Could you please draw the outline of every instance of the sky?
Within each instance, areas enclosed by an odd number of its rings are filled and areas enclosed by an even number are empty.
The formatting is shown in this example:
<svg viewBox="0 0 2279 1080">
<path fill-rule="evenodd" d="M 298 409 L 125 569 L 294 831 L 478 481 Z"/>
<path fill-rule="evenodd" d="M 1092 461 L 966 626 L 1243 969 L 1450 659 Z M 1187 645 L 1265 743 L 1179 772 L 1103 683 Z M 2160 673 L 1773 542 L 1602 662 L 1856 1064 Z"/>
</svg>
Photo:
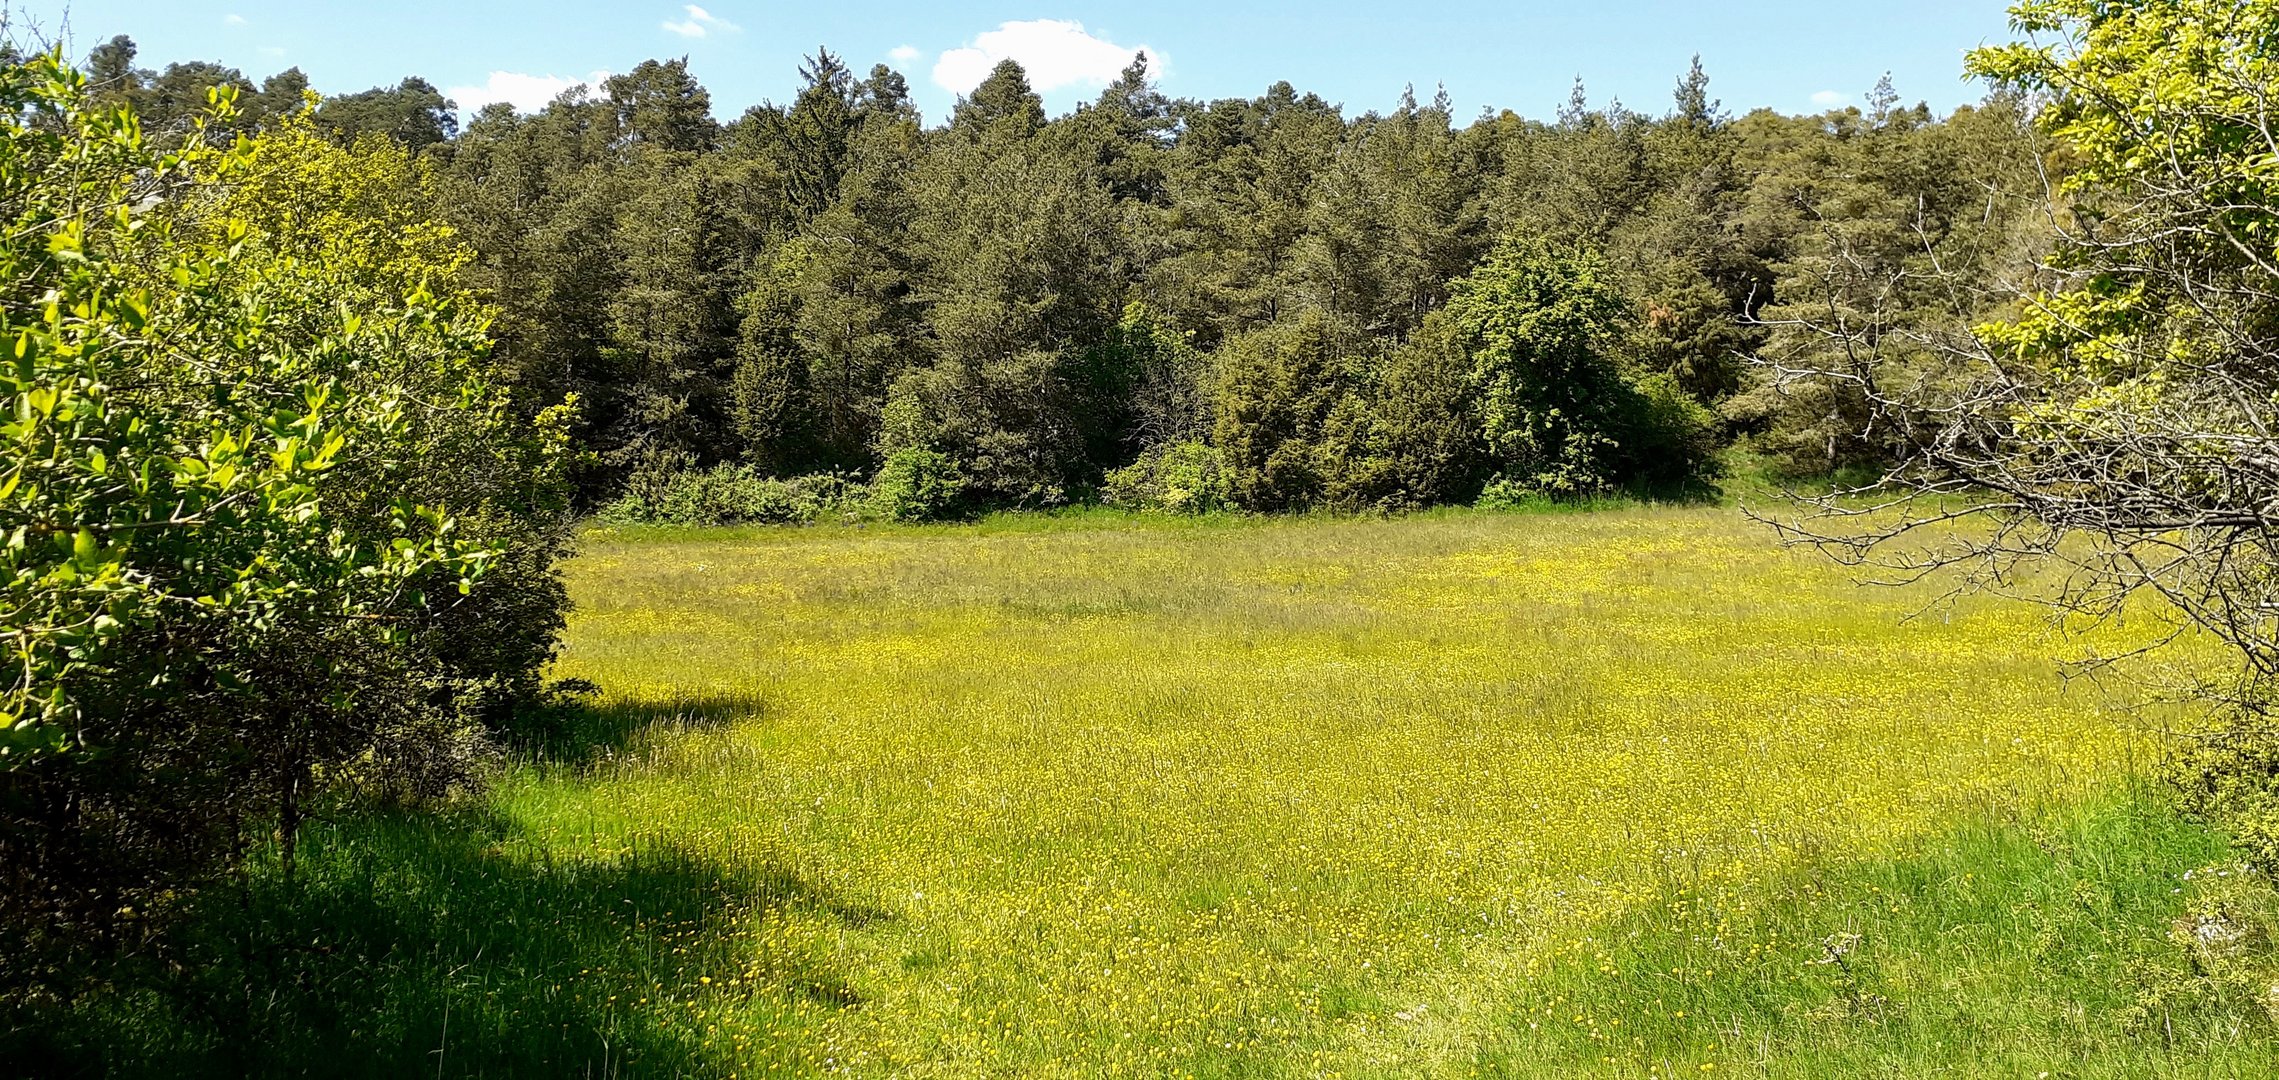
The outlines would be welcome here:
<svg viewBox="0 0 2279 1080">
<path fill-rule="evenodd" d="M 1984 94 L 1960 74 L 1967 49 L 2011 38 L 2001 0 L 1928 0 L 1907 4 L 1779 0 L 1728 0 L 1719 4 L 1650 0 L 1442 0 L 1429 4 L 1321 0 L 1305 3 L 1163 0 L 1142 4 L 1055 0 L 997 3 L 708 0 L 701 4 L 644 0 L 403 0 L 346 4 L 305 0 L 15 0 L 13 19 L 63 39 L 75 57 L 119 32 L 137 40 L 142 67 L 187 59 L 220 60 L 255 79 L 298 65 L 319 91 L 343 94 L 421 74 L 469 111 L 496 100 L 536 110 L 561 89 L 631 68 L 644 59 L 686 57 L 724 121 L 763 101 L 787 102 L 797 93 L 799 59 L 826 45 L 860 73 L 881 62 L 904 72 L 925 115 L 936 121 L 1002 57 L 1020 60 L 1054 113 L 1090 99 L 1142 49 L 1149 55 L 1163 92 L 1184 98 L 1253 97 L 1279 79 L 1360 112 L 1389 110 L 1409 84 L 1422 100 L 1444 84 L 1461 118 L 1490 106 L 1548 119 L 1582 78 L 1594 104 L 1617 98 L 1634 109 L 1660 114 L 1693 55 L 1701 55 L 1715 96 L 1737 115 L 1757 106 L 1802 113 L 1859 102 L 1886 71 L 1905 100 L 1947 110 Z"/>
</svg>

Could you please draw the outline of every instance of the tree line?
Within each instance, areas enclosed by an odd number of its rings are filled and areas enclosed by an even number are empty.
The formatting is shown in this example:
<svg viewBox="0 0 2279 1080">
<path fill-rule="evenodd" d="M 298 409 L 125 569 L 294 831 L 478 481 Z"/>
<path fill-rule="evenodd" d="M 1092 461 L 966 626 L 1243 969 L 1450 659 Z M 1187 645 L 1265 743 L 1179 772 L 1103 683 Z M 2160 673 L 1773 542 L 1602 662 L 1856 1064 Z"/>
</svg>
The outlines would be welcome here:
<svg viewBox="0 0 2279 1080">
<path fill-rule="evenodd" d="M 342 142 L 382 135 L 417 153 L 434 178 L 435 213 L 478 253 L 465 279 L 497 306 L 497 354 L 526 411 L 573 403 L 577 499 L 590 508 L 631 492 L 663 499 L 680 477 L 722 468 L 749 477 L 889 480 L 913 514 L 1108 499 L 1169 508 L 1399 508 L 1506 495 L 1685 490 L 1715 478 L 1721 447 L 1740 442 L 1794 473 L 1886 461 L 1858 395 L 1827 379 L 1784 379 L 1745 358 L 1810 343 L 1782 329 L 1789 309 L 1841 295 L 1897 322 L 1947 303 L 1927 269 L 1989 277 L 2032 261 L 2040 163 L 2025 101 L 2006 91 L 1945 117 L 1902 103 L 1886 79 L 1861 107 L 1808 116 L 1722 110 L 1698 61 L 1658 116 L 1575 94 L 1549 121 L 1497 110 L 1459 119 L 1443 95 L 1358 115 L 1280 82 L 1255 99 L 1181 100 L 1160 93 L 1142 56 L 1093 102 L 1051 118 L 1017 64 L 1004 61 L 937 126 L 922 123 L 902 75 L 881 64 L 863 77 L 825 49 L 803 64 L 798 95 L 722 122 L 684 60 L 649 61 L 528 115 L 493 104 L 459 127 L 451 103 L 422 78 L 323 101 L 313 125 Z M 212 84 L 236 88 L 248 130 L 293 113 L 308 81 L 290 70 L 260 84 L 212 63 L 139 70 L 123 37 L 96 49 L 87 66 L 98 92 L 135 105 L 155 132 L 182 125 Z"/>
</svg>

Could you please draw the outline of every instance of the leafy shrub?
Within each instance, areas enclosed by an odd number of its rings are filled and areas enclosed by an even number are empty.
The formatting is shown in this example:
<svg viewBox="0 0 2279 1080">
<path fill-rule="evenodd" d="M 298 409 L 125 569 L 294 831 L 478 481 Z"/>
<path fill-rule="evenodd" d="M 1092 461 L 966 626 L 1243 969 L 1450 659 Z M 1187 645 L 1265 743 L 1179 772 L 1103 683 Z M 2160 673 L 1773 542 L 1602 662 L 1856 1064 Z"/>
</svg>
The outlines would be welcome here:
<svg viewBox="0 0 2279 1080">
<path fill-rule="evenodd" d="M 1534 242 L 1508 241 L 1472 273 L 1452 284 L 1452 299 L 1438 321 L 1471 356 L 1485 441 L 1510 481 L 1558 498 L 1616 488 L 1667 488 L 1714 476 L 1717 418 L 1665 373 L 1634 379 L 1612 355 L 1632 309 L 1598 256 L 1586 250 L 1558 251 Z"/>
<path fill-rule="evenodd" d="M 731 465 L 704 470 L 638 472 L 623 495 L 597 513 L 600 520 L 615 524 L 665 524 L 691 526 L 755 524 L 806 524 L 855 513 L 867 495 L 861 483 L 832 473 L 782 479 L 767 477 L 748 465 Z"/>
<path fill-rule="evenodd" d="M 1683 388 L 1676 375 L 1656 373 L 1629 382 L 1630 402 L 1620 441 L 1625 474 L 1632 485 L 1654 490 L 1667 490 L 1715 479 L 1720 473 L 1720 422 L 1716 413 Z"/>
<path fill-rule="evenodd" d="M 1130 436 L 1154 445 L 1207 439 L 1212 425 L 1212 391 L 1215 381 L 1210 357 L 1194 348 L 1187 335 L 1173 331 L 1157 312 L 1136 301 L 1127 306 L 1105 349 L 1128 374 L 1130 382 Z"/>
<path fill-rule="evenodd" d="M 1086 469 L 1083 432 L 1075 414 L 1076 392 L 1067 376 L 1068 359 L 1056 352 L 1032 350 L 975 362 L 945 361 L 907 372 L 894 382 L 882 411 L 875 451 L 889 465 L 905 451 L 924 451 L 955 462 L 962 496 L 987 505 L 1035 508 L 1061 505 Z M 913 467 L 929 459 L 907 458 Z"/>
<path fill-rule="evenodd" d="M 1215 512 L 1230 507 L 1232 492 L 1223 458 L 1215 448 L 1203 442 L 1187 441 L 1151 448 L 1133 464 L 1109 474 L 1104 494 L 1110 504 L 1174 513 L 1199 514 Z"/>
<path fill-rule="evenodd" d="M 942 453 L 920 447 L 910 447 L 898 451 L 888 457 L 870 486 L 868 504 L 873 512 L 890 520 L 916 522 L 939 520 L 954 514 L 967 487 L 967 480 L 956 462 Z"/>
<path fill-rule="evenodd" d="M 2263 708 L 2241 705 L 2219 714 L 2207 727 L 2184 735 L 2166 764 L 2166 772 L 2183 796 L 2188 809 L 2223 826 L 2231 835 L 2242 856 L 2265 875 L 2279 874 L 2279 725 Z"/>
<path fill-rule="evenodd" d="M 2279 1022 L 2279 889 L 2267 873 L 2250 864 L 2234 862 L 2196 867 L 2183 873 L 2184 910 L 2169 924 L 2168 943 L 2184 961 L 2181 966 L 2145 965 L 2137 1002 L 2121 1014 L 2124 1024 L 2157 1038 L 2176 1017 L 2198 1015 L 2256 1029 L 2265 1038 Z"/>
<path fill-rule="evenodd" d="M 1485 485 L 1474 505 L 1480 509 L 1498 511 L 1512 511 L 1536 508 L 1550 504 L 1550 498 L 1536 488 L 1499 475 Z"/>
<path fill-rule="evenodd" d="M 1368 384 L 1358 395 L 1348 397 L 1327 421 L 1331 443 L 1342 448 L 1328 479 L 1326 494 L 1331 505 L 1396 509 L 1469 501 L 1479 490 L 1490 468 L 1472 377 L 1470 358 L 1449 333 L 1445 320 L 1435 319 L 1367 368 Z"/>
<path fill-rule="evenodd" d="M 1717 455 L 1717 422 L 1715 414 L 1682 388 L 1673 376 L 1659 373 L 1622 385 L 1619 438 L 1608 437 L 1600 449 L 1601 460 L 1620 464 L 1614 475 L 1625 478 L 1622 488 L 1634 494 L 1667 495 L 1721 476 L 1722 465 Z M 1603 479 L 1583 487 L 1547 482 L 1541 474 L 1518 478 L 1500 474 L 1486 483 L 1475 503 L 1478 508 L 1496 510 L 1530 509 L 1604 493 L 1615 488 Z"/>
<path fill-rule="evenodd" d="M 1628 316 L 1628 305 L 1601 259 L 1587 251 L 1556 251 L 1537 242 L 1507 241 L 1471 273 L 1451 284 L 1451 300 L 1441 316 L 1454 340 L 1471 357 L 1485 440 L 1506 476 L 1556 495 L 1586 492 L 1619 483 L 1617 453 L 1625 394 L 1618 367 L 1607 350 Z"/>
<path fill-rule="evenodd" d="M 448 285 L 470 254 L 421 216 L 433 199 L 409 153 L 384 141 L 341 148 L 296 120 L 249 141 L 191 138 L 171 157 L 150 150 L 131 112 L 90 106 L 84 79 L 51 54 L 0 66 L 0 181 L 11 226 L 0 234 L 0 335 L 13 361 L 0 368 L 8 435 L 0 470 L 0 622 L 13 632 L 0 677 L 0 984 L 40 983 L 64 956 L 162 928 L 174 906 L 274 827 L 290 868 L 298 824 L 343 780 L 417 774 L 404 790 L 450 790 L 480 768 L 486 734 L 469 718 L 495 715 L 536 682 L 561 626 L 562 589 L 551 566 L 563 543 L 557 415 L 518 421 L 505 391 L 486 377 L 488 311 Z"/>
</svg>

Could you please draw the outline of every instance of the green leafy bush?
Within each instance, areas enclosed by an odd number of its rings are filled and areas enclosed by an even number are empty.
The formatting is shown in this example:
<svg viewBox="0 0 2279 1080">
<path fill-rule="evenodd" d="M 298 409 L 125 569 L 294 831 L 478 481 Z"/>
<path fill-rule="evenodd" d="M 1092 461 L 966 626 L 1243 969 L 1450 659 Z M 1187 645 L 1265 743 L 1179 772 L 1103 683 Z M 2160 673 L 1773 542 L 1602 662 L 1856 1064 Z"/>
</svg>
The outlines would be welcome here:
<svg viewBox="0 0 2279 1080">
<path fill-rule="evenodd" d="M 1535 487 L 1498 475 L 1486 484 L 1474 505 L 1480 509 L 1498 511 L 1512 511 L 1536 508 L 1550 505 L 1552 500 Z"/>
<path fill-rule="evenodd" d="M 611 524 L 665 524 L 691 526 L 758 524 L 805 524 L 857 515 L 868 495 L 861 483 L 837 474 L 821 474 L 783 479 L 768 477 L 748 465 L 723 465 L 707 470 L 658 471 L 635 474 L 625 494 L 599 511 L 597 518 Z"/>
<path fill-rule="evenodd" d="M 870 486 L 868 503 L 873 512 L 889 520 L 915 522 L 938 520 L 952 516 L 957 510 L 968 483 L 958 464 L 945 454 L 920 447 L 910 447 L 898 451 L 888 457 Z"/>
<path fill-rule="evenodd" d="M 2211 723 L 2180 738 L 2165 768 L 2193 811 L 2227 827 L 2244 857 L 2265 873 L 2279 874 L 2279 724 L 2259 709 L 2241 707 L 2220 713 Z"/>
<path fill-rule="evenodd" d="M 1331 420 L 1341 412 L 1351 417 L 1357 403 L 1348 400 L 1352 392 L 1343 336 L 1324 314 L 1310 311 L 1286 325 L 1256 331 L 1230 340 L 1218 356 L 1213 443 L 1224 457 L 1232 498 L 1246 509 L 1265 511 L 1300 509 L 1322 503 L 1329 480 L 1349 463 Z"/>
<path fill-rule="evenodd" d="M 1574 494 L 1605 488 L 1621 482 L 1620 437 L 1628 394 L 1609 346 L 1626 323 L 1629 306 L 1602 261 L 1589 251 L 1558 251 L 1539 243 L 1514 240 L 1504 244 L 1474 271 L 1453 283 L 1444 317 L 1456 341 L 1471 357 L 1485 440 L 1506 476 L 1552 494 Z"/>
<path fill-rule="evenodd" d="M 875 449 L 886 468 L 901 476 L 906 470 L 892 464 L 907 452 L 921 453 L 904 459 L 910 468 L 925 468 L 926 453 L 956 463 L 959 493 L 981 504 L 1038 509 L 1064 504 L 1086 470 L 1083 431 L 1075 414 L 1077 395 L 1068 375 L 1071 358 L 1055 351 L 1028 350 L 975 362 L 947 361 L 909 371 L 893 384 L 883 407 Z"/>
<path fill-rule="evenodd" d="M 2179 966 L 2142 966 L 2138 1000 L 2122 1014 L 2125 1023 L 2145 1035 L 2162 1035 L 2177 1017 L 2214 1018 L 2244 1026 L 2266 1039 L 2279 1023 L 2279 891 L 2268 873 L 2249 863 L 2231 862 L 2198 866 L 2181 874 L 2184 910 L 2170 922 L 2167 943 L 2185 962 Z"/>
<path fill-rule="evenodd" d="M 1327 422 L 1332 442 L 1343 447 L 1325 492 L 1331 505 L 1398 509 L 1470 501 L 1491 470 L 1468 355 L 1450 333 L 1446 319 L 1432 318 L 1418 332 L 1365 367 L 1369 379 L 1363 392 L 1343 401 Z"/>
<path fill-rule="evenodd" d="M 1185 514 L 1201 514 L 1221 511 L 1232 506 L 1232 493 L 1223 456 L 1212 446 L 1199 441 L 1185 441 L 1149 449 L 1133 464 L 1110 474 L 1104 489 L 1105 500 L 1114 505 Z"/>
<path fill-rule="evenodd" d="M 551 566 L 563 543 L 557 414 L 517 419 L 506 392 L 486 376 L 488 312 L 448 284 L 470 255 L 444 230 L 425 223 L 425 174 L 393 143 L 339 147 L 296 120 L 252 140 L 190 138 L 172 155 L 150 150 L 131 110 L 90 106 L 84 78 L 49 54 L 0 66 L 0 208 L 10 226 L 0 233 L 0 429 L 0 623 L 9 633 L 0 681 L 0 985 L 42 981 L 61 957 L 163 928 L 172 906 L 274 827 L 289 868 L 298 825 L 345 781 L 426 792 L 462 785 L 483 756 L 476 718 L 497 719 L 534 688 L 562 623 L 562 592 Z M 219 93 L 212 116 L 226 122 L 231 100 Z"/>
<path fill-rule="evenodd" d="M 1629 381 L 1629 409 L 1621 429 L 1620 444 L 1629 485 L 1654 491 L 1667 491 L 1712 480 L 1723 474 L 1718 454 L 1721 438 L 1718 415 L 1686 390 L 1674 374 L 1656 373 Z"/>
<path fill-rule="evenodd" d="M 1391 509 L 1471 500 L 1491 475 L 1500 479 L 1485 495 L 1489 506 L 1526 498 L 1574 499 L 1616 490 L 1667 492 L 1703 483 L 1717 476 L 1718 419 L 1667 373 L 1637 374 L 1618 356 L 1630 306 L 1595 255 L 1514 241 L 1451 287 L 1452 299 L 1403 344 L 1375 354 L 1318 312 L 1231 340 L 1217 358 L 1218 387 L 1213 443 L 1224 460 L 1230 499 L 1248 509 L 1271 511 L 1318 506 Z"/>
<path fill-rule="evenodd" d="M 1667 375 L 1631 382 L 1610 351 L 1632 311 L 1601 260 L 1588 250 L 1559 251 L 1531 242 L 1509 241 L 1468 276 L 1454 283 L 1446 317 L 1473 357 L 1486 439 L 1509 476 L 1552 495 L 1576 494 L 1618 486 L 1685 480 L 1703 469 L 1713 447 L 1714 419 Z"/>
</svg>

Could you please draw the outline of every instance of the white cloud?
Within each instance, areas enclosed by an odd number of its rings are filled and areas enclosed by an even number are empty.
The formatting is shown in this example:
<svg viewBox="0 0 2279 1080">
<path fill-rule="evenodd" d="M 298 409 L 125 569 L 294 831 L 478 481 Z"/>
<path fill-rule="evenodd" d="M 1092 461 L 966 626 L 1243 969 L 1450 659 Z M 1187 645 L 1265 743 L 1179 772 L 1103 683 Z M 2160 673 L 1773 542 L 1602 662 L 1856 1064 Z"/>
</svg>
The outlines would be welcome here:
<svg viewBox="0 0 2279 1080">
<path fill-rule="evenodd" d="M 906 63 L 916 59 L 922 54 L 919 49 L 911 45 L 899 45 L 888 52 L 889 58 L 897 62 Z"/>
<path fill-rule="evenodd" d="M 248 25 L 248 21 L 243 15 L 232 13 L 224 16 L 223 21 L 225 25 L 232 26 L 243 26 Z"/>
<path fill-rule="evenodd" d="M 451 87 L 444 92 L 460 109 L 471 114 L 491 104 L 502 102 L 512 105 L 518 112 L 529 113 L 541 111 L 563 92 L 580 85 L 597 86 L 612 75 L 607 71 L 596 71 L 582 79 L 501 71 L 492 71 L 484 85 Z"/>
<path fill-rule="evenodd" d="M 1006 22 L 975 37 L 969 45 L 942 53 L 931 73 L 937 85 L 960 95 L 972 92 L 1001 60 L 1013 59 L 1024 68 L 1033 87 L 1042 92 L 1075 85 L 1104 86 L 1113 81 L 1141 50 L 1148 53 L 1153 68 L 1160 74 L 1162 56 L 1153 48 L 1121 46 L 1090 34 L 1076 21 L 1043 19 Z"/>
<path fill-rule="evenodd" d="M 666 21 L 662 25 L 665 30 L 684 37 L 699 38 L 708 36 L 712 32 L 733 33 L 741 30 L 737 24 L 714 15 L 699 5 L 690 4 L 683 7 L 687 17 L 681 21 Z"/>
<path fill-rule="evenodd" d="M 1849 103 L 1851 99 L 1850 95 L 1832 90 L 1824 90 L 1812 94 L 1810 100 L 1813 105 L 1825 109 L 1832 109 L 1841 107 Z"/>
</svg>

